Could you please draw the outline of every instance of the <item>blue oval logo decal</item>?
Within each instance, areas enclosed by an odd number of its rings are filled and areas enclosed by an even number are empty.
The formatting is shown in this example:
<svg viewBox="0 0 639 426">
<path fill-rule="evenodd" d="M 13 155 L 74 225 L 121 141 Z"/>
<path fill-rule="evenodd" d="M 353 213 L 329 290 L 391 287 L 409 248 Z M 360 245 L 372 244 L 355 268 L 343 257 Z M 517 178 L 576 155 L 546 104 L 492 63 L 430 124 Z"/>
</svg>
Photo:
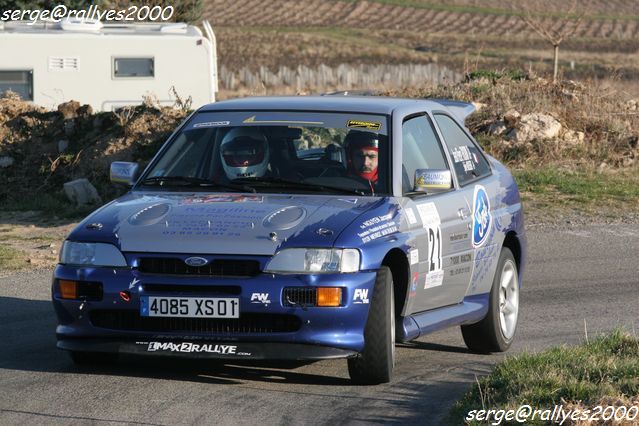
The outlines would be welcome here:
<svg viewBox="0 0 639 426">
<path fill-rule="evenodd" d="M 186 259 L 185 258 L 185 263 L 190 266 L 195 267 L 200 267 L 206 265 L 208 262 L 208 260 L 204 258 L 200 257 L 190 257 Z"/>
<path fill-rule="evenodd" d="M 485 188 L 481 185 L 477 185 L 474 190 L 473 205 L 473 226 L 472 243 L 475 248 L 482 246 L 486 241 L 489 234 L 492 223 L 492 217 L 490 211 L 489 199 Z"/>
</svg>

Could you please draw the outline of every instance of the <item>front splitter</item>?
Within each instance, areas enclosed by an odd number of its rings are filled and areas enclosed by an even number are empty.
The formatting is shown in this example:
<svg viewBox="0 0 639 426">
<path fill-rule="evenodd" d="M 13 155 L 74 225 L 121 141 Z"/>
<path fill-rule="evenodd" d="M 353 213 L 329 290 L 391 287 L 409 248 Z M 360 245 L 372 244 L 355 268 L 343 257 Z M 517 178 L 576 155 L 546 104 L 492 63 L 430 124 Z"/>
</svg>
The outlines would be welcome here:
<svg viewBox="0 0 639 426">
<path fill-rule="evenodd" d="M 343 349 L 316 345 L 289 343 L 275 343 L 237 342 L 225 343 L 205 341 L 188 341 L 176 339 L 168 340 L 155 340 L 149 339 L 130 341 L 123 340 L 83 339 L 62 339 L 57 342 L 58 349 L 71 351 L 129 354 L 137 355 L 170 356 L 193 358 L 234 359 L 281 360 L 315 360 L 357 357 L 357 352 Z"/>
</svg>

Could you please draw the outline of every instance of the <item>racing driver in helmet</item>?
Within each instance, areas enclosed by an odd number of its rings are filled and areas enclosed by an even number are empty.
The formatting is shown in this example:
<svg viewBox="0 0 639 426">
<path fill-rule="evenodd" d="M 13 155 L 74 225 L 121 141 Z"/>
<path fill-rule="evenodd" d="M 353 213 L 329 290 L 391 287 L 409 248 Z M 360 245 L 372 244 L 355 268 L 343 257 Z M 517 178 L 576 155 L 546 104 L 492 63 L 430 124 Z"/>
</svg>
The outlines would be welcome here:
<svg viewBox="0 0 639 426">
<path fill-rule="evenodd" d="M 269 159 L 269 151 L 268 142 L 265 136 L 259 128 L 253 127 L 238 127 L 229 131 L 224 137 L 221 143 L 220 151 L 222 164 L 227 177 L 230 180 L 241 178 L 262 177 L 268 173 Z"/>
<path fill-rule="evenodd" d="M 345 138 L 345 145 L 347 150 L 348 168 L 348 175 L 366 183 L 370 188 L 372 193 L 376 192 L 379 178 L 378 173 L 379 149 L 379 135 L 375 133 L 365 131 L 351 130 Z"/>
</svg>

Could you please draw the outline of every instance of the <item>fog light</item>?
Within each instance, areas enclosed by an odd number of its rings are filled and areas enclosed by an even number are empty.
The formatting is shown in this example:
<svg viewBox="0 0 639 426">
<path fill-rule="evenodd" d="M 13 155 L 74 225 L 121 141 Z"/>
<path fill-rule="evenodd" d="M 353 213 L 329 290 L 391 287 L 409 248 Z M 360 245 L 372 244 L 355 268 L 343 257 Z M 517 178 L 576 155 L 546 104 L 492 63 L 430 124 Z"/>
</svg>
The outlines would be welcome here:
<svg viewBox="0 0 639 426">
<path fill-rule="evenodd" d="M 59 283 L 61 298 L 66 299 L 78 299 L 78 294 L 77 290 L 78 290 L 77 282 L 73 281 L 63 280 L 59 280 Z"/>
<path fill-rule="evenodd" d="M 341 305 L 341 299 L 342 289 L 333 287 L 317 287 L 317 306 L 322 307 L 336 307 Z"/>
</svg>

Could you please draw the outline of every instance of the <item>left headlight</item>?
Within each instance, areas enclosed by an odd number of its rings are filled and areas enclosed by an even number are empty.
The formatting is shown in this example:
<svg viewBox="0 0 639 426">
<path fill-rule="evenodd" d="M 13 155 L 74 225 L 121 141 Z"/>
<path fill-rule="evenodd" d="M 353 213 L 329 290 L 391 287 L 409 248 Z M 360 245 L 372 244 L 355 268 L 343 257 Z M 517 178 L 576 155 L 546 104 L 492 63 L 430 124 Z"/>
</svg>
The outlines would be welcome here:
<svg viewBox="0 0 639 426">
<path fill-rule="evenodd" d="M 309 274 L 324 273 L 350 273 L 359 271 L 360 261 L 360 252 L 356 249 L 315 249 L 307 248 L 305 249 L 286 249 L 276 254 L 266 266 L 265 272 L 270 273 L 305 273 Z"/>
<path fill-rule="evenodd" d="M 65 241 L 60 252 L 60 263 L 67 265 L 85 265 L 96 266 L 123 267 L 127 266 L 126 260 L 120 251 L 114 245 L 103 243 L 84 243 Z"/>
</svg>

